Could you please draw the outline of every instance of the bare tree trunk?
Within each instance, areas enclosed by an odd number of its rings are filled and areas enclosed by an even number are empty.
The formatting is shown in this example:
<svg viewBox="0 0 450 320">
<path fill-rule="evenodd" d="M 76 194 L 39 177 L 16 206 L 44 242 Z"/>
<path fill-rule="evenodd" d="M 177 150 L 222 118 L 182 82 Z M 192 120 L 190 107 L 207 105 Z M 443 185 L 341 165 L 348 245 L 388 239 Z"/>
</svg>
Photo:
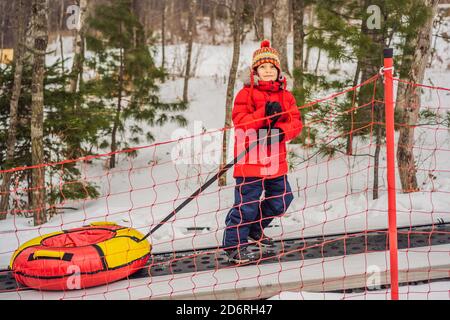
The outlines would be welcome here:
<svg viewBox="0 0 450 320">
<path fill-rule="evenodd" d="M 374 157 L 374 170 L 373 193 L 373 200 L 378 199 L 379 195 L 379 161 L 381 149 L 383 131 L 384 131 L 381 125 L 376 125 L 376 145 Z M 382 105 L 378 105 L 378 103 L 374 103 L 377 104 L 374 106 L 375 118 L 378 123 L 381 123 L 384 116 L 384 112 L 382 108 Z"/>
<path fill-rule="evenodd" d="M 240 48 L 240 39 L 242 31 L 242 23 L 243 5 L 242 1 L 238 0 L 234 0 L 233 35 L 233 57 L 229 75 L 229 79 L 227 89 L 226 103 L 226 107 L 225 128 L 231 127 L 231 119 L 234 93 L 234 89 L 236 81 L 237 69 L 239 64 Z M 227 163 L 227 154 L 230 131 L 225 129 L 223 137 L 222 152 L 221 168 L 225 167 Z M 226 175 L 222 175 L 219 180 L 218 185 L 221 186 L 225 186 L 227 182 Z"/>
<path fill-rule="evenodd" d="M 405 79 L 409 77 L 409 72 L 412 68 L 411 63 L 412 65 L 412 54 L 407 52 L 406 53 L 406 47 L 410 46 L 407 44 L 413 43 L 415 37 L 409 36 L 405 38 L 404 49 L 402 57 L 400 62 L 399 75 L 400 78 Z M 397 88 L 397 94 L 396 98 L 395 109 L 398 114 L 400 119 L 403 117 L 403 112 L 405 109 L 405 100 L 406 84 L 402 82 L 399 82 Z"/>
<path fill-rule="evenodd" d="M 62 74 L 66 73 L 65 72 L 64 59 L 64 52 L 63 37 L 62 32 L 64 28 L 64 19 L 65 13 L 64 9 L 65 9 L 64 5 L 64 1 L 63 0 L 61 1 L 60 12 L 60 18 L 58 26 L 59 36 L 60 45 L 61 63 Z"/>
<path fill-rule="evenodd" d="M 169 25 L 172 43 L 176 42 L 177 38 L 176 35 L 183 35 L 182 18 L 183 17 L 180 6 L 180 2 L 176 0 L 170 0 L 170 15 L 169 20 L 173 23 L 169 24 Z"/>
<path fill-rule="evenodd" d="M 130 11 L 138 20 L 140 23 L 140 9 L 139 5 L 138 0 L 132 0 L 130 3 L 130 8 L 129 6 Z M 137 30 L 136 27 L 133 27 L 132 30 L 132 37 L 131 35 L 132 41 L 132 49 L 136 49 L 138 42 L 142 44 L 142 40 L 141 36 L 138 40 Z M 127 55 L 128 53 L 128 49 L 127 51 L 126 49 L 124 54 Z"/>
<path fill-rule="evenodd" d="M 288 18 L 289 16 L 288 29 L 289 30 L 288 33 L 294 32 L 293 31 L 294 18 L 293 15 L 293 4 L 294 0 L 289 0 L 289 8 L 288 6 L 289 13 Z"/>
<path fill-rule="evenodd" d="M 79 83 L 82 79 L 84 61 L 85 43 L 85 33 L 86 29 L 85 22 L 87 14 L 88 5 L 87 4 L 87 0 L 77 0 L 77 4 L 80 8 L 79 25 L 76 34 L 74 44 L 74 52 L 75 52 L 71 74 L 70 88 L 70 92 L 74 93 L 78 91 L 78 87 Z"/>
<path fill-rule="evenodd" d="M 148 33 L 149 29 L 149 16 L 150 12 L 149 7 L 150 2 L 149 1 L 145 1 L 143 10 L 144 10 L 143 24 L 144 28 L 144 36 L 146 45 L 148 43 L 149 35 Z M 164 2 L 164 7 L 165 5 L 165 0 Z"/>
<path fill-rule="evenodd" d="M 186 104 L 188 101 L 188 89 L 189 81 L 191 74 L 191 64 L 192 52 L 193 42 L 195 23 L 196 0 L 190 0 L 189 4 L 189 8 L 188 31 L 188 37 L 187 54 L 187 58 L 185 74 L 183 96 L 183 100 Z"/>
<path fill-rule="evenodd" d="M 346 151 L 346 155 L 351 156 L 353 153 L 353 133 L 352 135 L 353 128 L 354 127 L 350 126 L 350 131 L 348 135 L 347 134 Z M 357 86 L 359 81 L 361 71 L 360 64 L 360 60 L 359 62 L 358 60 L 353 83 L 352 88 L 353 86 L 353 88 Z M 351 110 L 350 115 L 350 120 L 352 124 L 354 121 L 354 114 Z M 351 106 L 352 109 L 355 106 Z M 356 94 L 356 92 L 353 93 Z"/>
<path fill-rule="evenodd" d="M 217 2 L 213 2 L 211 3 L 210 4 L 210 31 L 212 35 L 212 44 L 215 45 L 216 45 L 216 27 L 217 9 L 218 5 Z"/>
<path fill-rule="evenodd" d="M 34 32 L 35 36 L 34 47 L 34 58 L 32 82 L 32 104 L 31 127 L 32 161 L 32 166 L 37 166 L 44 163 L 43 133 L 44 111 L 44 86 L 45 64 L 45 58 L 48 41 L 48 0 L 33 0 L 32 10 L 35 17 Z M 47 222 L 45 198 L 45 171 L 43 167 L 39 167 L 32 170 L 32 184 L 33 188 L 32 197 L 32 203 L 34 215 L 34 225 L 37 226 Z"/>
<path fill-rule="evenodd" d="M 371 126 L 375 132 L 374 134 L 376 143 L 374 156 L 375 160 L 373 171 L 374 180 L 373 181 L 373 199 L 378 199 L 379 179 L 379 157 L 381 149 L 383 130 L 382 125 L 384 116 L 383 105 L 375 101 L 377 97 L 373 95 L 375 83 L 371 85 L 367 85 L 361 88 L 359 92 L 358 101 L 359 106 L 365 105 L 372 108 L 373 114 L 366 112 L 352 112 L 352 118 L 356 123 L 351 123 L 350 141 L 352 141 L 354 131 L 364 135 L 364 130 L 359 129 Z M 379 68 L 382 64 L 382 51 L 385 45 L 385 35 L 380 29 L 369 30 L 365 21 L 362 21 L 361 30 L 361 34 L 371 39 L 371 49 L 364 54 L 358 57 L 358 64 L 361 77 L 361 83 L 366 81 L 378 73 Z M 373 3 L 371 0 L 364 0 L 364 9 Z M 382 7 L 383 2 L 375 3 Z M 378 90 L 376 93 L 382 92 Z"/>
<path fill-rule="evenodd" d="M 34 59 L 35 55 L 34 54 L 31 50 L 26 50 L 26 48 L 33 48 L 34 46 L 35 32 L 35 22 L 36 18 L 35 15 L 31 13 L 29 20 L 29 21 L 26 32 L 25 44 L 25 48 L 23 53 L 24 55 L 24 63 L 28 65 L 33 65 L 34 63 Z"/>
<path fill-rule="evenodd" d="M 311 50 L 311 47 L 307 46 L 306 51 L 306 55 L 304 61 L 304 68 L 305 72 L 308 72 L 309 63 L 309 59 Z M 314 24 L 314 5 L 310 5 L 309 7 L 308 20 L 308 24 L 313 26 Z"/>
<path fill-rule="evenodd" d="M 321 58 L 322 48 L 319 48 L 318 56 L 316 62 L 316 64 L 314 69 L 314 73 L 317 77 L 318 73 L 318 69 L 320 64 Z"/>
<path fill-rule="evenodd" d="M 109 164 L 110 169 L 115 168 L 116 162 L 117 140 L 117 133 L 120 122 L 120 118 L 122 109 L 122 105 L 124 85 L 124 51 L 121 47 L 120 52 L 120 63 L 119 78 L 118 99 L 116 115 L 113 126 L 111 141 L 111 151 L 110 166 Z"/>
<path fill-rule="evenodd" d="M 399 169 L 399 174 L 403 192 L 414 192 L 419 190 L 416 175 L 417 169 L 415 163 L 413 150 L 414 142 L 414 128 L 418 120 L 421 102 L 421 90 L 417 88 L 413 85 L 422 83 L 427 63 L 430 56 L 432 35 L 433 20 L 437 10 L 438 0 L 423 0 L 424 4 L 430 9 L 430 15 L 424 25 L 419 29 L 415 38 L 412 44 L 416 49 L 412 58 L 411 68 L 408 77 L 408 83 L 401 94 L 403 95 L 398 98 L 405 103 L 399 106 L 402 116 L 401 125 L 399 131 L 399 136 L 397 154 L 397 158 Z"/>
<path fill-rule="evenodd" d="M 259 41 L 265 40 L 264 39 L 264 0 L 253 0 L 255 9 L 254 12 L 254 23 L 256 40 Z"/>
<path fill-rule="evenodd" d="M 165 57 L 166 35 L 165 25 L 166 23 L 166 3 L 167 2 L 163 1 L 162 8 L 162 24 L 161 28 L 162 40 L 162 67 L 164 70 L 165 66 Z"/>
<path fill-rule="evenodd" d="M 288 19 L 289 13 L 289 0 L 279 0 L 275 2 L 275 7 L 273 12 L 272 29 L 272 46 L 278 50 L 280 54 L 281 66 L 282 70 L 287 74 L 291 75 L 290 74 L 288 66 L 287 49 L 287 39 L 289 31 L 288 25 L 290 20 Z"/>
<path fill-rule="evenodd" d="M 11 168 L 14 160 L 14 153 L 17 139 L 18 113 L 19 100 L 21 92 L 23 67 L 25 35 L 26 28 L 25 5 L 24 0 L 19 0 L 16 4 L 16 13 L 15 20 L 17 40 L 15 55 L 15 66 L 14 81 L 10 103 L 9 125 L 7 145 L 7 152 L 6 156 L 5 169 Z M 0 220 L 6 219 L 9 207 L 9 190 L 12 173 L 4 173 L 2 181 L 1 191 L 0 212 Z"/>
<path fill-rule="evenodd" d="M 304 0 L 293 0 L 293 17 L 294 21 L 293 25 L 294 43 L 294 82 L 294 86 L 303 92 L 303 75 L 304 71 L 303 66 L 304 55 L 303 54 L 305 37 L 304 24 L 304 16 L 305 4 Z M 302 106 L 304 101 L 303 101 L 300 101 Z"/>
<path fill-rule="evenodd" d="M 197 24 L 197 18 L 199 3 L 197 3 L 201 0 L 194 0 L 194 9 L 192 17 L 193 20 L 192 25 L 193 25 L 192 29 L 193 37 L 194 39 L 198 37 L 198 34 L 196 26 Z M 189 29 L 191 29 L 190 27 Z"/>
<path fill-rule="evenodd" d="M 139 21 L 141 21 L 140 16 L 141 18 L 140 4 L 138 0 L 131 0 L 130 7 L 131 12 L 136 16 Z"/>
<path fill-rule="evenodd" d="M 85 22 L 87 17 L 88 9 L 88 0 L 77 0 L 77 5 L 78 3 L 80 9 L 79 14 L 79 19 L 74 42 L 74 55 L 72 69 L 70 73 L 70 77 L 69 90 L 72 93 L 76 93 L 79 89 L 82 82 L 84 65 L 85 55 L 85 39 L 86 27 Z M 73 144 L 68 147 L 67 156 L 72 159 L 81 157 L 83 154 L 81 143 L 79 141 L 71 143 Z M 79 102 L 74 101 L 72 107 L 72 111 L 75 113 L 79 106 Z"/>
<path fill-rule="evenodd" d="M 205 5 L 205 1 L 203 0 L 199 0 L 200 4 L 199 2 L 198 8 L 201 9 L 196 12 L 199 13 L 200 13 L 201 19 L 203 22 L 204 16 L 205 9 L 204 11 Z"/>
<path fill-rule="evenodd" d="M 369 77 L 374 75 L 373 72 L 375 72 L 373 62 L 369 60 L 365 56 L 358 56 L 357 65 L 354 77 L 353 87 L 357 86 L 361 76 L 361 83 L 365 82 Z M 348 126 L 349 130 L 347 137 L 346 148 L 346 154 L 350 157 L 353 153 L 353 132 L 355 129 L 355 123 L 356 121 L 359 128 L 360 124 L 356 118 L 356 112 L 353 110 L 349 111 L 350 122 Z M 365 22 L 365 17 L 363 16 L 361 23 L 361 35 L 369 36 L 369 30 Z M 358 97 L 357 102 L 361 105 L 369 101 L 363 101 L 368 98 L 363 95 L 368 92 L 362 92 L 363 88 L 361 88 Z M 378 186 L 378 175 L 377 173 L 378 167 L 375 165 L 374 170 L 375 170 L 376 174 L 374 174 L 374 185 Z M 362 3 L 365 9 L 368 5 L 367 0 L 364 0 L 366 2 Z M 371 37 L 374 42 L 375 40 L 374 31 L 371 31 L 372 33 Z M 378 122 L 375 117 L 371 117 L 370 120 L 372 123 L 372 120 Z M 373 186 L 373 188 L 378 194 L 378 187 Z M 379 154 L 380 149 L 376 149 L 375 154 Z M 377 157 L 374 161 L 376 165 L 379 161 Z M 375 53 L 376 55 L 375 49 L 371 54 Z M 375 68 L 379 67 L 379 65 L 375 65 Z M 354 105 L 349 108 L 353 109 Z M 371 116 L 375 116 L 376 113 Z M 356 91 L 353 93 L 356 94 Z"/>
<path fill-rule="evenodd" d="M 398 114 L 400 120 L 401 119 L 403 118 L 403 113 L 405 109 L 405 101 L 403 100 L 405 97 L 406 88 L 406 84 L 402 82 L 399 82 L 397 88 L 397 93 L 395 105 L 395 109 Z"/>
<path fill-rule="evenodd" d="M 1 4 L 2 13 L 1 14 L 1 20 L 0 27 L 1 25 L 0 42 L 0 60 L 4 59 L 3 58 L 4 41 L 6 26 L 6 11 L 8 10 L 5 10 L 7 3 L 8 2 L 4 1 Z"/>
</svg>

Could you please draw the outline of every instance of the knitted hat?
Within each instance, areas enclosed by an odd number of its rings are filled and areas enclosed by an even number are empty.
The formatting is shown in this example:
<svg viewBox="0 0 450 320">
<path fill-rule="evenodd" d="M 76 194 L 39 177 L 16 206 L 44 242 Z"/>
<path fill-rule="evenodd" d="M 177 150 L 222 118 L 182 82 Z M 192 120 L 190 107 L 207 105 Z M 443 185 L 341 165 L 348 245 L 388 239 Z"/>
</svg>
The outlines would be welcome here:
<svg viewBox="0 0 450 320">
<path fill-rule="evenodd" d="M 279 53 L 276 49 L 271 47 L 271 44 L 269 40 L 264 40 L 261 44 L 261 48 L 255 51 L 253 55 L 252 65 L 252 69 L 254 70 L 261 65 L 265 63 L 271 63 L 277 68 L 280 73 L 281 71 Z"/>
</svg>

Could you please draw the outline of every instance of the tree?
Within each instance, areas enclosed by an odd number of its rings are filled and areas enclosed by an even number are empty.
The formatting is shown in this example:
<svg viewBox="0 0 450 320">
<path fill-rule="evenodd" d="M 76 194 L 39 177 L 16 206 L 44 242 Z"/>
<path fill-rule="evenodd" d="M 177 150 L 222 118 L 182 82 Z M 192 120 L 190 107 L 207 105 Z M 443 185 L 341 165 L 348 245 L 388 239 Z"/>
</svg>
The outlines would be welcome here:
<svg viewBox="0 0 450 320">
<path fill-rule="evenodd" d="M 358 102 L 359 106 L 371 105 L 373 112 L 357 112 L 351 111 L 352 128 L 347 136 L 347 154 L 352 156 L 353 152 L 352 142 L 353 132 L 364 131 L 364 127 L 370 126 L 371 130 L 375 131 L 375 140 L 376 145 L 374 155 L 374 164 L 373 199 L 378 199 L 379 173 L 379 159 L 385 133 L 384 126 L 382 125 L 384 117 L 384 104 L 375 101 L 382 101 L 383 88 L 381 82 L 377 81 L 366 85 L 360 88 Z M 368 27 L 369 13 L 363 11 L 360 38 L 360 47 L 355 78 L 355 82 L 361 76 L 360 82 L 363 83 L 367 81 L 376 74 L 383 63 L 382 51 L 386 44 L 387 31 L 384 27 L 386 26 L 386 17 L 380 22 L 382 26 L 380 29 Z M 384 1 L 374 1 L 364 0 L 364 8 L 369 8 L 370 5 L 376 5 L 382 12 L 386 12 L 384 5 Z M 380 89 L 374 90 L 378 87 Z"/>
<path fill-rule="evenodd" d="M 191 61 L 193 44 L 194 30 L 196 27 L 195 19 L 196 9 L 196 0 L 189 0 L 189 10 L 188 27 L 187 34 L 188 32 L 187 55 L 185 73 L 184 79 L 183 100 L 184 104 L 188 102 L 188 91 L 189 81 L 191 74 Z"/>
<path fill-rule="evenodd" d="M 294 80 L 295 78 L 294 86 L 301 91 L 303 91 L 303 62 L 304 60 L 303 55 L 305 36 L 304 24 L 305 4 L 305 0 L 294 0 L 293 3 L 294 35 L 294 74 Z M 298 102 L 302 105 L 301 101 Z"/>
<path fill-rule="evenodd" d="M 306 97 L 306 94 L 304 86 L 304 79 L 306 75 L 305 68 L 306 70 L 306 65 L 304 55 L 304 50 L 306 33 L 304 23 L 304 18 L 305 12 L 307 7 L 311 6 L 313 0 L 293 0 L 293 34 L 294 40 L 293 63 L 294 70 L 293 74 L 294 78 L 294 87 L 293 92 L 297 102 L 300 105 L 304 105 Z"/>
<path fill-rule="evenodd" d="M 33 26 L 35 38 L 33 47 L 34 55 L 32 89 L 32 103 L 31 126 L 32 160 L 33 166 L 41 166 L 44 162 L 43 134 L 44 112 L 44 86 L 45 58 L 48 41 L 48 31 L 47 27 L 48 23 L 48 0 L 33 0 L 32 5 L 32 11 L 35 18 Z M 43 225 L 47 221 L 46 210 L 45 187 L 45 171 L 44 167 L 38 167 L 32 170 L 32 203 L 34 215 L 34 226 Z"/>
<path fill-rule="evenodd" d="M 166 0 L 169 1 L 168 6 L 168 19 L 172 22 L 168 25 L 170 34 L 170 39 L 172 43 L 176 43 L 179 38 L 185 39 L 185 35 L 183 31 L 182 22 L 182 10 L 181 6 L 184 1 L 172 0 Z"/>
<path fill-rule="evenodd" d="M 75 30 L 75 35 L 73 44 L 74 50 L 74 54 L 70 77 L 69 90 L 74 95 L 79 92 L 82 85 L 85 59 L 85 46 L 86 24 L 86 19 L 88 15 L 88 0 L 75 0 L 79 8 L 79 14 L 76 21 L 77 23 Z M 69 147 L 69 153 L 68 158 L 72 159 L 80 157 L 86 154 L 81 145 L 81 141 L 77 138 L 82 136 L 77 135 L 73 137 L 72 142 Z M 80 106 L 81 101 L 78 99 L 74 99 L 72 103 L 72 108 L 71 112 L 76 113 Z"/>
<path fill-rule="evenodd" d="M 254 12 L 254 22 L 255 36 L 257 41 L 261 41 L 264 40 L 264 33 L 265 35 L 264 26 L 264 0 L 253 0 Z"/>
<path fill-rule="evenodd" d="M 287 39 L 289 31 L 289 0 L 280 0 L 275 2 L 275 7 L 273 12 L 272 25 L 272 46 L 278 50 L 280 54 L 281 66 L 282 70 L 287 74 L 290 74 L 288 66 L 287 51 Z"/>
<path fill-rule="evenodd" d="M 65 64 L 64 53 L 63 34 L 62 32 L 64 29 L 65 6 L 65 2 L 61 0 L 60 6 L 60 10 L 59 14 L 60 14 L 59 18 L 59 22 L 57 28 L 59 34 L 58 38 L 59 38 L 60 45 L 61 65 L 61 71 L 63 75 L 65 72 L 65 67 L 64 62 Z"/>
<path fill-rule="evenodd" d="M 239 0 L 234 0 L 233 9 L 233 57 L 229 74 L 225 108 L 226 106 L 226 114 L 224 128 L 230 128 L 232 123 L 231 122 L 232 110 L 235 84 L 240 53 L 240 42 L 242 30 L 243 3 Z M 229 130 L 225 130 L 223 136 L 222 151 L 221 168 L 225 167 L 227 160 L 227 153 L 229 137 Z M 219 186 L 226 186 L 226 175 L 222 175 L 219 180 Z"/>
<path fill-rule="evenodd" d="M 161 68 L 164 69 L 165 67 L 165 57 L 166 37 L 166 3 L 167 2 L 163 1 L 161 11 L 162 15 L 161 24 L 161 31 L 162 53 L 162 57 Z"/>
<path fill-rule="evenodd" d="M 304 90 L 306 95 L 313 88 L 341 90 L 347 87 L 356 86 L 375 76 L 382 65 L 382 50 L 384 46 L 393 45 L 397 52 L 406 54 L 409 50 L 407 43 L 415 43 L 407 39 L 417 34 L 421 25 L 420 18 L 424 16 L 423 4 L 416 0 L 382 0 L 378 1 L 344 0 L 327 1 L 323 0 L 315 0 L 315 8 L 317 25 L 310 27 L 307 40 L 308 47 L 316 47 L 328 56 L 329 60 L 335 63 L 356 63 L 356 70 L 352 76 L 341 76 L 336 80 L 328 80 L 331 76 L 340 72 L 339 68 L 329 68 L 327 75 L 304 75 Z M 358 137 L 363 140 L 373 136 L 376 142 L 375 152 L 373 156 L 375 160 L 373 195 L 375 199 L 378 195 L 378 160 L 384 139 L 383 112 L 384 107 L 381 103 L 383 95 L 383 87 L 380 82 L 373 81 L 348 94 L 331 109 L 329 105 L 322 105 L 317 108 L 309 120 L 322 122 L 320 117 L 324 117 L 328 112 L 338 112 L 333 128 L 328 127 L 318 130 L 324 132 L 332 131 L 334 136 L 338 133 L 340 138 L 319 147 L 324 152 L 328 154 L 338 151 L 356 157 L 352 145 L 353 138 Z M 369 7 L 380 9 L 379 16 L 381 25 L 369 28 L 367 24 L 371 14 Z M 401 42 L 393 41 L 394 37 L 405 40 Z"/>
<path fill-rule="evenodd" d="M 87 46 L 94 53 L 94 57 L 87 61 L 88 66 L 97 72 L 98 78 L 86 82 L 85 89 L 90 95 L 95 96 L 99 105 L 104 107 L 106 112 L 110 113 L 113 119 L 108 133 L 111 137 L 110 142 L 104 140 L 99 147 L 110 146 L 111 154 L 109 167 L 114 168 L 116 164 L 116 151 L 120 148 L 129 146 L 129 142 L 136 144 L 140 141 L 139 136 L 145 133 L 139 124 L 143 122 L 149 125 L 161 125 L 169 121 L 173 121 L 185 126 L 186 120 L 183 116 L 176 114 L 169 114 L 187 109 L 183 102 L 171 103 L 164 103 L 159 100 L 157 81 L 163 80 L 165 75 L 162 69 L 155 66 L 152 55 L 155 49 L 149 50 L 145 41 L 143 27 L 130 8 L 131 4 L 130 0 L 118 0 L 109 5 L 98 5 L 95 9 L 95 18 L 87 18 L 90 32 L 87 36 Z M 132 137 L 122 142 L 117 134 L 126 132 L 125 122 L 128 119 L 133 119 L 137 122 L 128 129 Z M 149 142 L 154 140 L 152 133 L 147 131 L 146 137 Z"/>
<path fill-rule="evenodd" d="M 7 3 L 8 2 L 5 1 L 1 2 L 1 16 L 0 25 L 1 29 L 0 38 L 0 58 L 4 57 L 3 56 L 4 43 L 6 24 L 6 11 L 7 13 L 6 7 Z"/>
<path fill-rule="evenodd" d="M 15 53 L 15 60 L 14 83 L 12 91 L 12 95 L 10 101 L 9 128 L 8 132 L 6 161 L 4 169 L 9 169 L 13 167 L 12 165 L 14 160 L 15 150 L 17 139 L 17 130 L 19 118 L 18 115 L 19 100 L 21 92 L 23 67 L 24 61 L 24 49 L 26 33 L 26 13 L 25 0 L 19 0 L 16 5 L 15 17 L 16 35 L 17 42 Z M 6 219 L 9 205 L 9 193 L 10 181 L 12 174 L 8 172 L 3 175 L 1 190 L 2 196 L 0 202 L 0 220 Z"/>
<path fill-rule="evenodd" d="M 401 118 L 397 154 L 400 179 L 403 192 L 414 192 L 419 190 L 416 175 L 417 170 L 416 168 L 413 150 L 414 144 L 414 129 L 419 117 L 421 102 L 420 90 L 415 87 L 415 84 L 419 84 L 423 82 L 426 66 L 430 57 L 431 47 L 433 20 L 437 10 L 438 0 L 422 0 L 419 2 L 428 8 L 428 14 L 426 15 L 426 21 L 418 30 L 415 37 L 411 38 L 408 44 L 415 48 L 414 52 L 411 57 L 410 67 L 407 80 L 409 82 L 401 93 L 398 100 L 400 103 L 398 107 L 401 113 Z"/>
<path fill-rule="evenodd" d="M 77 92 L 79 87 L 79 83 L 82 79 L 85 50 L 85 45 L 86 21 L 88 6 L 87 0 L 76 0 L 79 8 L 79 12 L 78 23 L 76 30 L 76 34 L 74 38 L 74 52 L 75 54 L 73 59 L 72 74 L 72 78 L 70 84 L 70 91 L 73 93 Z"/>
<path fill-rule="evenodd" d="M 110 118 L 105 115 L 104 108 L 91 98 L 86 102 L 82 102 L 76 113 L 72 112 L 72 106 L 73 100 L 82 100 L 77 95 L 84 95 L 84 92 L 73 94 L 66 90 L 71 76 L 67 69 L 65 74 L 61 75 L 60 60 L 45 68 L 44 87 L 45 104 L 44 109 L 44 139 L 43 143 L 44 151 L 44 163 L 59 162 L 69 157 L 74 137 L 86 145 L 95 144 L 110 125 Z M 95 198 L 98 193 L 93 184 L 84 182 L 80 177 L 79 162 L 73 162 L 58 166 L 51 165 L 46 167 L 46 177 L 45 186 L 46 190 L 47 216 L 51 217 L 56 211 L 58 203 L 72 199 L 78 199 Z M 17 117 L 16 141 L 13 152 L 14 156 L 10 162 L 4 163 L 0 160 L 1 169 L 20 167 L 28 167 L 32 165 L 31 144 L 31 137 L 32 65 L 24 63 L 23 67 L 21 93 L 18 102 Z M 31 190 L 32 170 L 16 170 L 11 173 L 11 179 L 16 187 L 11 193 L 13 197 L 9 196 L 9 203 L 13 199 L 10 213 L 29 217 L 27 212 L 31 212 L 32 194 L 26 191 Z M 0 123 L 0 128 L 6 127 L 8 123 L 8 118 L 11 119 L 10 104 L 13 95 L 15 67 L 9 66 L 0 70 Z M 8 143 L 8 133 L 0 129 L 0 159 L 6 158 L 4 151 Z M 23 59 L 28 62 L 28 56 Z"/>
<path fill-rule="evenodd" d="M 209 27 L 210 32 L 212 35 L 212 44 L 215 45 L 216 45 L 216 23 L 217 13 L 218 3 L 215 1 L 211 1 L 210 4 L 210 13 L 209 11 L 210 17 L 210 29 Z"/>
</svg>

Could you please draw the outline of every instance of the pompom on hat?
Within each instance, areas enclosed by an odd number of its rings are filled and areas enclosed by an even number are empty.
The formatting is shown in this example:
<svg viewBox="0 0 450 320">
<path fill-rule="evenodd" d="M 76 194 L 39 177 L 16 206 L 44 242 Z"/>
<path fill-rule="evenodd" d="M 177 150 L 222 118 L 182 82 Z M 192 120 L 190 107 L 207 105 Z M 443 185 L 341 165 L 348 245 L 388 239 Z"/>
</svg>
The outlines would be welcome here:
<svg viewBox="0 0 450 320">
<path fill-rule="evenodd" d="M 272 63 L 278 70 L 280 74 L 281 70 L 279 53 L 276 49 L 271 47 L 271 44 L 269 40 L 265 40 L 261 42 L 261 48 L 255 51 L 253 55 L 252 64 L 252 69 L 255 70 L 261 65 L 265 63 Z"/>
</svg>

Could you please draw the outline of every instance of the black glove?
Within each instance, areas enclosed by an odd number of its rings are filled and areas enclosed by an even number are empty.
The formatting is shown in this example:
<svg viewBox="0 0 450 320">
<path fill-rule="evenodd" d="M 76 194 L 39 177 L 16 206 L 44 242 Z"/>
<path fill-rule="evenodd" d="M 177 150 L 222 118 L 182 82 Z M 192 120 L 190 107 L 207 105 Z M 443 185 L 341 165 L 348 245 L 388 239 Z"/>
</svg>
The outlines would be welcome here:
<svg viewBox="0 0 450 320">
<path fill-rule="evenodd" d="M 269 127 L 266 126 L 261 128 L 258 131 L 258 143 L 263 144 L 267 139 L 267 145 L 271 145 L 275 143 L 279 143 L 283 141 L 285 137 L 285 135 L 282 129 L 276 127 L 272 128 L 269 132 Z"/>
<path fill-rule="evenodd" d="M 265 108 L 265 116 L 268 117 L 269 117 L 282 112 L 282 108 L 280 104 L 279 103 L 275 101 L 276 102 L 267 102 Z M 270 118 L 270 122 L 275 123 L 280 117 L 280 116 L 277 116 L 275 117 Z"/>
</svg>

